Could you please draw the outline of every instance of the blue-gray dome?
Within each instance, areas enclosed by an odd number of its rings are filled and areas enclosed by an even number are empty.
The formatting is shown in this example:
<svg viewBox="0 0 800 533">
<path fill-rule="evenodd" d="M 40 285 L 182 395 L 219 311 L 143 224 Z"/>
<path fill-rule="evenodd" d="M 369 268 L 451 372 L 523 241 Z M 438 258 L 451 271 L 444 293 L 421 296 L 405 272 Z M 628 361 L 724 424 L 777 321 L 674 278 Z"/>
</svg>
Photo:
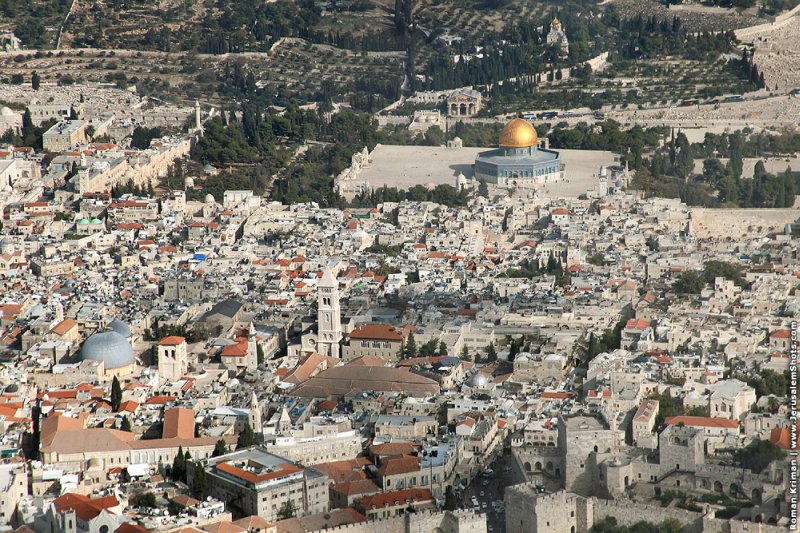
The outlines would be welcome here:
<svg viewBox="0 0 800 533">
<path fill-rule="evenodd" d="M 107 328 L 121 335 L 127 339 L 131 337 L 131 331 L 129 326 L 125 323 L 119 320 L 115 319 L 108 324 Z"/>
<path fill-rule="evenodd" d="M 82 360 L 86 360 L 103 361 L 106 369 L 114 369 L 130 365 L 135 362 L 134 353 L 133 349 L 127 340 L 120 333 L 110 330 L 104 330 L 90 336 L 84 343 L 81 349 L 81 356 Z"/>
</svg>

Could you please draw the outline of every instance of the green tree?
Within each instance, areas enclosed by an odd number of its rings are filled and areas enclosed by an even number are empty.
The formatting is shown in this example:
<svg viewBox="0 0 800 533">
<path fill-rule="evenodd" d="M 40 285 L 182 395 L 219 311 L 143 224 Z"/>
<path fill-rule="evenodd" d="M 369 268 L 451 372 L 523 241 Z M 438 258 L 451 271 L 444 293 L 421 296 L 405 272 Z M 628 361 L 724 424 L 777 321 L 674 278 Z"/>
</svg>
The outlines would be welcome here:
<svg viewBox="0 0 800 533">
<path fill-rule="evenodd" d="M 219 439 L 216 443 L 214 449 L 212 453 L 212 457 L 217 457 L 226 454 L 228 451 L 226 443 L 223 439 Z"/>
<path fill-rule="evenodd" d="M 32 460 L 38 460 L 39 454 L 41 435 L 40 431 L 41 417 L 41 401 L 37 400 L 31 410 L 32 426 L 32 432 L 27 457 Z"/>
<path fill-rule="evenodd" d="M 442 356 L 446 356 L 448 353 L 448 349 L 447 345 L 444 341 L 440 341 L 439 344 L 438 348 L 437 355 Z"/>
<path fill-rule="evenodd" d="M 497 355 L 496 350 L 492 342 L 486 347 L 487 361 L 488 362 L 493 362 L 497 360 Z"/>
<path fill-rule="evenodd" d="M 771 462 L 783 459 L 786 454 L 781 449 L 770 441 L 766 440 L 756 440 L 743 449 L 738 450 L 736 455 L 743 468 L 746 468 L 757 474 L 761 473 Z"/>
<path fill-rule="evenodd" d="M 114 412 L 118 412 L 122 402 L 122 391 L 120 383 L 117 377 L 115 375 L 112 382 L 111 395 L 111 405 Z"/>
<path fill-rule="evenodd" d="M 465 345 L 463 345 L 461 353 L 461 359 L 465 361 L 471 361 L 472 359 L 471 355 L 470 355 L 468 347 Z"/>
<path fill-rule="evenodd" d="M 477 194 L 480 196 L 488 199 L 489 195 L 489 191 L 487 183 L 485 180 L 481 179 L 479 183 L 478 190 Z"/>
<path fill-rule="evenodd" d="M 512 337 L 509 343 L 509 354 L 508 361 L 512 363 L 515 359 L 517 354 L 519 353 L 521 340 L 518 343 L 518 340 Z"/>
<path fill-rule="evenodd" d="M 36 71 L 33 71 L 31 79 L 31 85 L 33 90 L 38 90 L 40 87 L 41 83 L 41 79 L 39 75 Z"/>
<path fill-rule="evenodd" d="M 448 485 L 445 491 L 445 495 L 444 510 L 448 510 L 451 511 L 457 509 L 457 502 L 456 497 L 452 488 L 452 486 Z"/>
<path fill-rule="evenodd" d="M 153 509 L 157 507 L 156 495 L 152 492 L 142 492 L 134 495 L 131 499 L 131 504 L 136 507 L 141 507 Z"/>
<path fill-rule="evenodd" d="M 262 345 L 261 344 L 257 344 L 257 363 L 258 365 L 262 365 L 264 364 L 265 356 L 264 350 Z"/>
<path fill-rule="evenodd" d="M 186 481 L 187 473 L 186 458 L 181 445 L 178 451 L 174 458 L 170 474 L 173 481 L 179 481 L 184 482 Z"/>
<path fill-rule="evenodd" d="M 120 427 L 121 431 L 130 432 L 132 432 L 132 424 L 129 417 L 128 416 L 124 416 L 121 422 Z"/>
<path fill-rule="evenodd" d="M 242 431 L 239 435 L 237 443 L 237 449 L 247 448 L 258 444 L 258 440 L 257 436 L 251 427 L 249 423 L 246 423 Z"/>
<path fill-rule="evenodd" d="M 410 332 L 406 340 L 403 350 L 403 356 L 406 358 L 412 358 L 417 356 L 417 346 L 413 332 Z"/>
<path fill-rule="evenodd" d="M 432 126 L 424 133 L 424 144 L 430 146 L 440 146 L 444 144 L 445 140 L 445 135 L 439 126 Z"/>
<path fill-rule="evenodd" d="M 688 178 L 692 173 L 694 164 L 694 160 L 691 147 L 685 134 L 681 132 L 678 134 L 677 141 L 678 152 L 675 160 L 676 174 L 682 178 Z"/>
<path fill-rule="evenodd" d="M 278 520 L 284 520 L 295 517 L 296 512 L 296 506 L 292 500 L 286 500 L 279 509 L 277 515 Z"/>
<path fill-rule="evenodd" d="M 419 352 L 419 357 L 431 357 L 435 356 L 438 348 L 438 343 L 435 339 L 431 339 L 420 347 Z"/>
<path fill-rule="evenodd" d="M 208 484 L 208 476 L 203 464 L 198 461 L 195 465 L 194 474 L 191 487 L 192 495 L 197 499 L 203 499 L 207 490 Z"/>
<path fill-rule="evenodd" d="M 698 271 L 685 271 L 678 278 L 673 285 L 676 291 L 682 294 L 699 294 L 705 286 L 705 277 L 703 273 Z"/>
</svg>

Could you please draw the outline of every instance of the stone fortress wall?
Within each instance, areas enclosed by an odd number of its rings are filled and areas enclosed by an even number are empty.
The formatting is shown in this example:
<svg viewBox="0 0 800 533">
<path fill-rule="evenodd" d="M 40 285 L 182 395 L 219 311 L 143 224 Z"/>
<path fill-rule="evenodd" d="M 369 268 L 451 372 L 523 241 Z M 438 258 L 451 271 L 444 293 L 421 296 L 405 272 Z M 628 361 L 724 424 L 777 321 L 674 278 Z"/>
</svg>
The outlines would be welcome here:
<svg viewBox="0 0 800 533">
<path fill-rule="evenodd" d="M 386 519 L 350 524 L 323 530 L 327 533 L 474 533 L 487 533 L 487 526 L 486 515 L 477 513 L 471 510 L 442 511 L 427 511 L 411 513 Z"/>
<path fill-rule="evenodd" d="M 702 513 L 673 507 L 664 507 L 636 502 L 627 499 L 609 500 L 593 497 L 586 498 L 566 491 L 561 491 L 551 494 L 538 494 L 531 482 L 507 488 L 505 496 L 507 530 L 530 533 L 587 533 L 593 525 L 608 517 L 612 517 L 621 525 L 630 526 L 642 520 L 657 524 L 668 519 L 674 519 L 681 523 L 683 533 L 713 532 L 718 533 L 776 533 L 784 531 L 786 527 L 750 522 L 714 518 L 712 508 L 708 504 Z"/>
<path fill-rule="evenodd" d="M 792 18 L 800 13 L 800 3 L 792 9 L 780 15 L 776 16 L 772 22 L 757 25 L 739 29 L 734 31 L 736 38 L 740 40 L 745 40 L 763 32 L 778 29 L 790 22 Z"/>
</svg>

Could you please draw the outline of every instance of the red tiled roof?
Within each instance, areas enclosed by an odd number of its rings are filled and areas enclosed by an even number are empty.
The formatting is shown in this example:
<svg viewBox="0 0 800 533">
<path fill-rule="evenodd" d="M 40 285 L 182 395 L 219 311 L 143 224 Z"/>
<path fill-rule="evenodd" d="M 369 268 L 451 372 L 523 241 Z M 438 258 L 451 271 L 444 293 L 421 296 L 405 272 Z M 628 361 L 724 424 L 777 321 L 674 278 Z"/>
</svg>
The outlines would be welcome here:
<svg viewBox="0 0 800 533">
<path fill-rule="evenodd" d="M 628 320 L 625 326 L 626 329 L 631 329 L 642 330 L 650 326 L 650 322 L 646 320 L 638 319 L 632 319 Z"/>
<path fill-rule="evenodd" d="M 791 338 L 791 334 L 789 330 L 787 329 L 780 329 L 770 335 L 770 338 L 779 339 L 789 339 Z"/>
<path fill-rule="evenodd" d="M 162 438 L 173 438 L 190 439 L 194 437 L 195 419 L 195 414 L 193 410 L 184 408 L 173 408 L 165 411 L 163 419 L 163 423 Z"/>
<path fill-rule="evenodd" d="M 384 460 L 378 470 L 379 474 L 383 477 L 387 476 L 412 472 L 420 470 L 418 457 L 403 455 L 404 456 L 391 457 Z"/>
<path fill-rule="evenodd" d="M 394 327 L 383 324 L 368 324 L 356 329 L 351 332 L 350 337 L 352 339 L 358 339 L 389 340 L 400 341 L 403 339 L 403 335 L 397 331 Z"/>
<path fill-rule="evenodd" d="M 162 395 L 157 395 L 149 399 L 144 403 L 147 405 L 163 405 L 169 402 L 176 400 L 177 398 L 176 396 Z"/>
<path fill-rule="evenodd" d="M 53 501 L 57 511 L 62 512 L 69 510 L 74 510 L 80 519 L 87 522 L 95 518 L 103 510 L 118 506 L 120 502 L 113 496 L 109 496 L 92 499 L 83 495 L 72 493 L 66 493 Z"/>
<path fill-rule="evenodd" d="M 302 471 L 303 467 L 287 463 L 283 463 L 275 465 L 281 469 L 261 474 L 257 474 L 244 470 L 226 462 L 222 462 L 215 465 L 215 468 L 230 475 L 234 476 L 254 484 L 273 479 L 277 479 L 283 477 Z"/>
<path fill-rule="evenodd" d="M 791 437 L 791 428 L 772 428 L 769 440 L 779 448 L 787 450 L 792 448 Z M 800 422 L 797 426 L 797 432 L 800 436 Z M 800 442 L 796 442 L 794 448 L 796 448 Z"/>
<path fill-rule="evenodd" d="M 185 342 L 185 338 L 181 336 L 169 336 L 160 340 L 159 345 L 164 346 L 176 346 L 181 344 Z"/>
</svg>

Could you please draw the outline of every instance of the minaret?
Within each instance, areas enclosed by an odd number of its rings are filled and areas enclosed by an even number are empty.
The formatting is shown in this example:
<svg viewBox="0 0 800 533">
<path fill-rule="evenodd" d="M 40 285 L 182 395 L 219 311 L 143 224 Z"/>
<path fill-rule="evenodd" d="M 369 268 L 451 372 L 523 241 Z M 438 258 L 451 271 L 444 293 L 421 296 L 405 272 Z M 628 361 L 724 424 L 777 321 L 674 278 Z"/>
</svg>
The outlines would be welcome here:
<svg viewBox="0 0 800 533">
<path fill-rule="evenodd" d="M 317 351 L 322 354 L 334 357 L 340 357 L 339 344 L 342 338 L 340 306 L 337 280 L 329 269 L 326 269 L 318 286 L 318 309 L 317 324 L 318 328 Z"/>
<path fill-rule="evenodd" d="M 203 128 L 201 120 L 201 112 L 200 107 L 199 100 L 196 100 L 195 105 L 195 130 L 201 132 L 203 131 Z"/>
<path fill-rule="evenodd" d="M 251 406 L 248 418 L 249 425 L 256 434 L 260 434 L 263 432 L 262 415 L 261 407 L 255 392 L 251 392 Z"/>
</svg>

